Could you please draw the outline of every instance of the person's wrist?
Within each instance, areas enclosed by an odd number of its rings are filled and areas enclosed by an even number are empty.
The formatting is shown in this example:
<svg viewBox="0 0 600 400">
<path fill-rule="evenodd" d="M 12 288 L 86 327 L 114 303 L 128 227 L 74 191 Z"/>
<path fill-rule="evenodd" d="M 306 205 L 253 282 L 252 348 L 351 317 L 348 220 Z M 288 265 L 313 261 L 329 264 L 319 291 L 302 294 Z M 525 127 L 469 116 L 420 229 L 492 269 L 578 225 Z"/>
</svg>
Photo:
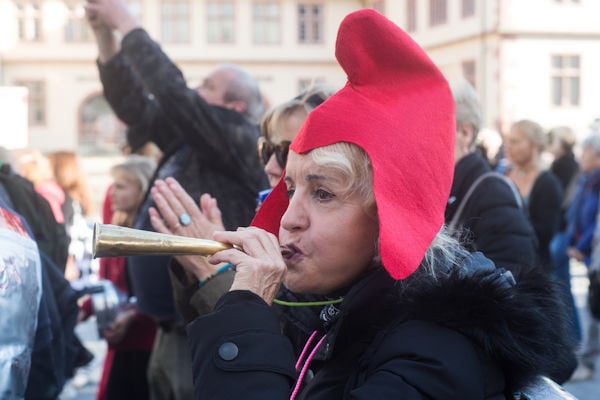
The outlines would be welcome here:
<svg viewBox="0 0 600 400">
<path fill-rule="evenodd" d="M 227 271 L 235 269 L 233 265 L 229 263 L 227 263 L 219 266 L 218 268 L 208 275 L 206 275 L 201 279 L 199 279 L 198 284 L 199 288 L 201 288 L 209 281 L 218 275 L 219 275 Z"/>
<path fill-rule="evenodd" d="M 132 31 L 140 27 L 141 25 L 132 17 L 128 15 L 126 16 L 125 16 L 119 20 L 116 26 L 116 30 L 124 37 L 125 36 Z"/>
</svg>

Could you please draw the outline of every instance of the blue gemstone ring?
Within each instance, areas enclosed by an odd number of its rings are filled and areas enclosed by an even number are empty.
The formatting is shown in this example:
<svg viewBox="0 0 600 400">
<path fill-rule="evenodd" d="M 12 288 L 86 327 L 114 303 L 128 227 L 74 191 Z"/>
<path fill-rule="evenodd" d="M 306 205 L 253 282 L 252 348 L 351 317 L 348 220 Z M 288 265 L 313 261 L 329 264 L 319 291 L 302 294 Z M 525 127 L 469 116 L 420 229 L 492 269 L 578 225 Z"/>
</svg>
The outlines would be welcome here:
<svg viewBox="0 0 600 400">
<path fill-rule="evenodd" d="M 180 214 L 179 218 L 179 222 L 184 226 L 188 226 L 191 222 L 192 220 L 189 214 L 185 213 Z"/>
</svg>

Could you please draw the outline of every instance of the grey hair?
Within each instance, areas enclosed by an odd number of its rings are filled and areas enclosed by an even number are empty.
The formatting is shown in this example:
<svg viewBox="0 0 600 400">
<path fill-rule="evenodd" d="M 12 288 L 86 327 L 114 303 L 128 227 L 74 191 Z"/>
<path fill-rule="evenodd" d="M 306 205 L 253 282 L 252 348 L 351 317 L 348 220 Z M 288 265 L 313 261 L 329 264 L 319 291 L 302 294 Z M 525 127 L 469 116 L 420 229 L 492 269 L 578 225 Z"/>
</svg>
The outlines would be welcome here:
<svg viewBox="0 0 600 400">
<path fill-rule="evenodd" d="M 226 102 L 237 101 L 245 101 L 247 108 L 243 114 L 253 123 L 258 124 L 265 110 L 264 103 L 256 79 L 247 72 L 235 64 L 223 64 L 218 68 L 234 72 L 234 77 L 230 82 L 224 94 L 224 99 Z"/>
<path fill-rule="evenodd" d="M 438 272 L 447 272 L 449 267 L 460 265 L 464 258 L 468 256 L 469 252 L 462 246 L 457 238 L 451 235 L 449 229 L 444 225 L 436 235 L 426 251 L 420 266 L 421 272 L 436 279 Z"/>
<path fill-rule="evenodd" d="M 575 145 L 576 139 L 575 135 L 571 128 L 564 126 L 559 126 L 551 129 L 548 134 L 550 141 L 554 141 L 555 140 L 559 141 L 561 146 L 564 151 L 571 151 Z"/>
<path fill-rule="evenodd" d="M 473 126 L 475 138 L 481 128 L 482 122 L 481 104 L 475 89 L 465 80 L 463 80 L 453 85 L 452 90 L 455 106 L 455 114 L 456 126 L 458 127 L 463 124 L 469 124 Z"/>
<path fill-rule="evenodd" d="M 596 156 L 600 156 L 600 133 L 594 133 L 596 132 L 589 134 L 581 143 L 582 147 L 587 147 L 591 148 L 594 152 Z"/>
</svg>

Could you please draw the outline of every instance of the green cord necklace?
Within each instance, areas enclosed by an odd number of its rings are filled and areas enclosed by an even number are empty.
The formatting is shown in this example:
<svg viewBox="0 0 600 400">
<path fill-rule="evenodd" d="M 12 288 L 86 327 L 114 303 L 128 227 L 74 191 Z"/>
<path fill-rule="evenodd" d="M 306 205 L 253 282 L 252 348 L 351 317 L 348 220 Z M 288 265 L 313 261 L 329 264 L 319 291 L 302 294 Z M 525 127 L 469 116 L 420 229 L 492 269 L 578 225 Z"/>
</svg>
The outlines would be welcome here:
<svg viewBox="0 0 600 400">
<path fill-rule="evenodd" d="M 308 306 L 322 306 L 332 304 L 338 304 L 342 302 L 343 301 L 343 297 L 340 298 L 332 300 L 321 301 L 307 302 L 290 302 L 277 299 L 272 300 L 274 303 L 279 305 L 291 307 Z"/>
</svg>

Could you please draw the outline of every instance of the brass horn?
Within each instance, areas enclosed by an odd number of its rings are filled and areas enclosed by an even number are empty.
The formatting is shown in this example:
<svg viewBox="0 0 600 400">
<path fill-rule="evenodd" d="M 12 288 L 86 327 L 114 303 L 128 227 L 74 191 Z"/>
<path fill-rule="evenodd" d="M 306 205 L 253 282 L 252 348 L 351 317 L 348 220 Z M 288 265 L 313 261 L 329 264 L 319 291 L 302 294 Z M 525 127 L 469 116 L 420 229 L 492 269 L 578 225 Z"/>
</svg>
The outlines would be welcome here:
<svg viewBox="0 0 600 400">
<path fill-rule="evenodd" d="M 102 257 L 122 257 L 140 255 L 199 255 L 208 256 L 220 251 L 233 248 L 232 245 L 210 240 L 179 236 L 134 229 L 107 224 L 101 224 L 95 223 L 93 233 L 92 254 L 93 258 Z"/>
</svg>

